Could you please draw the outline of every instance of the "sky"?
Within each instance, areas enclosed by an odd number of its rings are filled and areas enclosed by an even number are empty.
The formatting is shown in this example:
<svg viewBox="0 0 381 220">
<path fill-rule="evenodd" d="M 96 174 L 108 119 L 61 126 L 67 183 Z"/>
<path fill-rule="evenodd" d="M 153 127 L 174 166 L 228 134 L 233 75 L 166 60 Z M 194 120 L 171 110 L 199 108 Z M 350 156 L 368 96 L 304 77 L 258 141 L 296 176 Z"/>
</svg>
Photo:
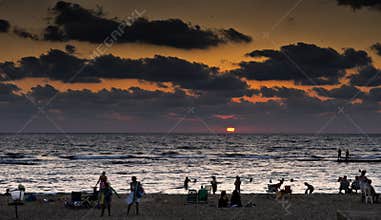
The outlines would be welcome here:
<svg viewBox="0 0 381 220">
<path fill-rule="evenodd" d="M 321 0 L 283 0 L 192 1 L 92 0 L 83 1 L 23 0 L 0 0 L 0 121 L 0 132 L 53 132 L 57 133 L 86 132 L 113 132 L 220 133 L 225 131 L 226 127 L 235 127 L 238 133 L 357 133 L 361 134 L 380 133 L 381 69 L 381 1 Z"/>
</svg>

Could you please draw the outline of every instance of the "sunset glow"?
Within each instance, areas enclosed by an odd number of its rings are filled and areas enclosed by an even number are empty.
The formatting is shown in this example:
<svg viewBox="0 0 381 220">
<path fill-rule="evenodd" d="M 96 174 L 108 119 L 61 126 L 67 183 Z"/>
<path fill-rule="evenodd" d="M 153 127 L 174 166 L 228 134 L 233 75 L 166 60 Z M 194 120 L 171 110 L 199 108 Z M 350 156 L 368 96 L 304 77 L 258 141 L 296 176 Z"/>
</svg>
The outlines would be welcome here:
<svg viewBox="0 0 381 220">
<path fill-rule="evenodd" d="M 230 133 L 234 133 L 235 132 L 235 128 L 233 127 L 228 127 L 227 126 L 226 131 Z"/>
</svg>

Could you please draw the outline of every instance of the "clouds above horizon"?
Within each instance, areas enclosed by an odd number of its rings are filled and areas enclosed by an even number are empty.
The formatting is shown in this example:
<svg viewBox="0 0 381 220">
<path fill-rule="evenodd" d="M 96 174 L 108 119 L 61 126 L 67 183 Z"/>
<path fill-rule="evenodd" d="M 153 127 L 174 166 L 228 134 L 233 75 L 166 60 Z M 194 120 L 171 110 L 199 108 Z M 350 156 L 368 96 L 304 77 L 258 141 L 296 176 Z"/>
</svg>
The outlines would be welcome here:
<svg viewBox="0 0 381 220">
<path fill-rule="evenodd" d="M 255 50 L 247 54 L 248 57 L 257 58 L 265 58 L 265 61 L 246 61 L 239 63 L 240 68 L 233 71 L 232 72 L 240 76 L 246 77 L 247 79 L 260 81 L 273 80 L 293 80 L 296 84 L 309 85 L 333 85 L 338 84 L 340 79 L 345 76 L 345 70 L 370 64 L 372 60 L 365 51 L 348 48 L 341 53 L 331 48 L 323 48 L 312 44 L 300 43 L 283 46 L 278 50 L 267 49 L 263 50 Z"/>
<path fill-rule="evenodd" d="M 368 8 L 372 9 L 381 10 L 381 1 L 379 0 L 337 0 L 338 5 L 342 5 L 351 7 L 352 9 L 356 10 L 364 8 Z"/>
<path fill-rule="evenodd" d="M 372 45 L 371 48 L 372 50 L 376 52 L 377 55 L 381 56 L 381 43 L 376 43 Z"/>
<path fill-rule="evenodd" d="M 19 124 L 11 124 L 21 126 L 26 120 L 38 111 L 35 105 L 42 107 L 51 119 L 68 129 L 74 128 L 79 130 L 88 128 L 87 124 L 99 123 L 104 125 L 113 124 L 127 128 L 136 131 L 147 131 L 147 125 L 153 122 L 161 124 L 168 130 L 165 126 L 173 123 L 187 115 L 190 117 L 183 124 L 192 124 L 196 120 L 203 119 L 213 128 L 230 125 L 247 125 L 251 123 L 264 128 L 270 123 L 274 131 L 281 131 L 286 128 L 290 131 L 297 131 L 296 126 L 308 122 L 307 131 L 317 130 L 322 122 L 337 113 L 337 107 L 346 104 L 348 112 L 355 118 L 365 114 L 380 117 L 378 101 L 381 101 L 381 92 L 379 88 L 372 89 L 361 97 L 364 103 L 346 103 L 340 99 L 348 97 L 335 90 L 329 91 L 332 100 L 324 100 L 311 96 L 304 90 L 281 87 L 263 87 L 255 93 L 256 96 L 279 99 L 253 103 L 245 101 L 235 102 L 230 99 L 220 99 L 221 95 L 213 91 L 192 95 L 180 89 L 170 92 L 145 90 L 137 87 L 131 87 L 127 89 L 104 89 L 96 92 L 85 89 L 81 90 L 75 90 L 59 91 L 51 85 L 40 85 L 33 87 L 28 93 L 20 93 L 16 85 L 0 83 L 0 118 L 5 122 L 14 119 L 20 120 Z M 109 127 L 98 127 L 101 131 L 105 131 Z M 155 126 L 158 131 L 164 131 Z M 195 109 L 189 113 L 190 108 Z M 51 97 L 56 97 L 50 102 Z M 30 98 L 35 104 L 30 103 Z M 49 106 L 44 105 L 49 102 Z"/>
<path fill-rule="evenodd" d="M 109 19 L 104 17 L 102 11 L 96 11 L 84 8 L 78 4 L 60 1 L 52 8 L 53 15 L 52 24 L 45 28 L 43 39 L 51 41 L 64 41 L 75 40 L 93 43 L 102 43 L 107 39 L 111 37 L 115 37 L 114 43 L 144 43 L 167 46 L 184 49 L 204 49 L 226 43 L 230 42 L 241 43 L 247 43 L 252 41 L 251 37 L 239 32 L 233 28 L 225 29 L 206 29 L 199 26 L 186 23 L 180 19 L 150 20 L 142 17 L 138 14 L 126 21 L 115 19 Z"/>
</svg>

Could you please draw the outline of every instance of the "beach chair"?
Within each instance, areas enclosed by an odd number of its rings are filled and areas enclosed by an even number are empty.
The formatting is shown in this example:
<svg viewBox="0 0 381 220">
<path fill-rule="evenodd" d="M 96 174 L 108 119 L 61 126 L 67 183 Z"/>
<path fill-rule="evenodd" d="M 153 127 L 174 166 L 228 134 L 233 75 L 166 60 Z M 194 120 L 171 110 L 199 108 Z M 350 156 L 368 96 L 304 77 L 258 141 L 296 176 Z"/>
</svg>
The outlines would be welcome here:
<svg viewBox="0 0 381 220">
<path fill-rule="evenodd" d="M 197 203 L 197 191 L 195 190 L 189 190 L 188 192 L 187 199 L 187 203 Z"/>
<path fill-rule="evenodd" d="M 80 192 L 72 192 L 71 195 L 71 201 L 69 202 L 65 202 L 65 207 L 70 208 L 81 208 L 82 204 L 82 193 Z"/>
<path fill-rule="evenodd" d="M 198 203 L 208 203 L 208 192 L 204 187 L 202 190 L 201 188 L 198 192 Z"/>
<path fill-rule="evenodd" d="M 82 193 L 80 192 L 72 192 L 71 195 L 71 201 L 74 202 L 81 202 L 82 200 Z"/>
</svg>

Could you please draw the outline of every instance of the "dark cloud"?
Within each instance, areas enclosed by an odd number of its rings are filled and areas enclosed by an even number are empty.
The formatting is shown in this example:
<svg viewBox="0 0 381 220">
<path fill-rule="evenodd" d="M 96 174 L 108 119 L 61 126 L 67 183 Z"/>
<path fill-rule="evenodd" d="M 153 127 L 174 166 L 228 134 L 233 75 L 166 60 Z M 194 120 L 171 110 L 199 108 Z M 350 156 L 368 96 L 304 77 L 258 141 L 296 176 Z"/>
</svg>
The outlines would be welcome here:
<svg viewBox="0 0 381 220">
<path fill-rule="evenodd" d="M 73 40 L 84 41 L 94 43 L 101 43 L 108 39 L 112 36 L 113 42 L 118 43 L 138 42 L 175 47 L 185 49 L 191 49 L 195 48 L 202 49 L 230 42 L 251 42 L 251 37 L 243 34 L 231 28 L 229 29 L 216 30 L 204 29 L 197 25 L 188 24 L 179 19 L 155 20 L 150 21 L 144 18 L 138 18 L 132 21 L 124 22 L 117 19 L 108 19 L 103 17 L 102 13 L 92 10 L 86 9 L 77 4 L 60 1 L 51 9 L 54 15 L 53 24 L 48 26 L 44 32 L 44 40 L 61 41 Z"/>
<path fill-rule="evenodd" d="M 47 100 L 55 96 L 59 91 L 52 86 L 51 85 L 47 85 L 41 86 L 42 85 L 38 85 L 32 88 L 30 93 L 29 94 L 30 96 L 39 101 L 43 100 Z"/>
<path fill-rule="evenodd" d="M 73 78 L 82 67 L 86 61 L 66 53 L 62 51 L 53 49 L 48 52 L 47 54 L 43 54 L 38 57 L 22 57 L 18 64 L 10 62 L 0 63 L 0 68 L 12 79 L 19 79 L 27 77 L 45 77 L 56 80 L 60 80 L 66 82 Z M 81 77 L 78 77 L 78 80 L 81 80 Z M 72 79 L 76 82 L 76 79 Z"/>
<path fill-rule="evenodd" d="M 22 28 L 16 27 L 14 27 L 13 32 L 15 34 L 20 37 L 34 40 L 39 40 L 39 39 L 38 35 L 31 33 L 26 30 Z"/>
<path fill-rule="evenodd" d="M 233 71 L 237 75 L 245 77 L 249 79 L 262 81 L 267 80 L 294 80 L 297 84 L 314 85 L 321 85 L 338 84 L 340 79 L 345 75 L 345 70 L 351 68 L 366 65 L 371 63 L 371 59 L 365 51 L 358 51 L 351 48 L 347 49 L 340 53 L 331 48 L 324 48 L 311 44 L 300 43 L 280 47 L 280 50 L 256 50 L 246 55 L 255 58 L 263 57 L 267 59 L 262 62 L 257 61 L 245 62 L 240 62 L 240 68 Z"/>
<path fill-rule="evenodd" d="M 69 83 L 82 82 L 94 83 L 101 82 L 101 79 L 135 79 L 148 81 L 160 84 L 167 82 L 173 83 L 176 86 L 186 89 L 205 91 L 228 91 L 232 97 L 247 95 L 251 94 L 248 84 L 240 79 L 236 76 L 228 73 L 220 73 L 218 68 L 208 66 L 204 64 L 188 61 L 174 57 L 156 56 L 152 58 L 130 59 L 126 59 L 110 55 L 104 55 L 91 60 L 82 59 L 59 50 L 50 50 L 47 54 L 43 54 L 38 57 L 23 57 L 17 64 L 10 62 L 0 63 L 0 68 L 12 79 L 19 79 L 29 77 L 45 77 L 54 80 L 58 80 Z"/>
<path fill-rule="evenodd" d="M 373 66 L 370 65 L 360 69 L 359 72 L 351 76 L 350 79 L 351 84 L 357 86 L 367 86 L 371 87 L 373 86 L 377 86 L 381 85 L 381 70 L 378 69 Z"/>
<path fill-rule="evenodd" d="M 188 131 L 200 131 L 191 126 L 195 121 L 204 127 L 200 118 L 212 128 L 222 128 L 233 123 L 240 128 L 254 126 L 258 128 L 257 132 L 317 132 L 337 111 L 338 101 L 318 99 L 301 90 L 282 87 L 265 87 L 255 91 L 257 95 L 265 97 L 277 97 L 281 99 L 254 103 L 243 100 L 234 103 L 225 92 L 216 90 L 210 91 L 203 91 L 198 94 L 190 94 L 180 89 L 176 89 L 172 92 L 157 91 L 149 91 L 136 87 L 132 87 L 128 89 L 104 89 L 96 92 L 88 90 L 74 90 L 60 91 L 49 85 L 33 87 L 27 95 L 44 109 L 45 113 L 59 126 L 68 132 L 109 131 L 165 132 L 182 118 L 181 128 L 175 132 Z M 0 118 L 2 122 L 0 128 L 4 131 L 11 131 L 20 129 L 28 119 L 36 113 L 36 107 L 28 101 L 25 97 L 16 87 L 9 85 L 4 87 L 0 83 Z M 376 119 L 380 119 L 378 101 L 380 97 L 380 92 L 373 88 L 362 103 L 348 104 L 345 111 L 362 126 L 366 123 L 367 128 L 379 128 Z M 48 124 L 43 124 L 37 117 L 26 131 L 48 131 L 53 132 L 58 130 Z M 332 131 L 356 131 L 346 124 L 341 124 L 347 120 L 336 121 L 331 125 L 337 127 Z M 43 104 L 53 96 L 56 98 L 47 107 Z M 189 113 L 190 107 L 194 108 L 194 113 Z M 373 120 L 368 120 L 364 115 L 369 116 Z M 229 116 L 227 120 L 222 117 Z"/>
<path fill-rule="evenodd" d="M 373 50 L 380 56 L 381 56 L 381 43 L 376 43 L 372 45 L 371 48 Z"/>
<path fill-rule="evenodd" d="M 353 86 L 347 85 L 346 85 L 341 86 L 341 87 L 329 90 L 324 88 L 313 88 L 313 90 L 317 92 L 318 95 L 325 97 L 333 98 L 338 99 L 349 99 L 361 97 L 361 96 L 365 94 L 362 92 L 357 88 Z"/>
<path fill-rule="evenodd" d="M 379 102 L 381 101 L 381 88 L 372 88 L 369 92 L 368 97 L 369 99 L 374 101 Z"/>
<path fill-rule="evenodd" d="M 13 93 L 16 92 L 20 90 L 18 87 L 12 84 L 4 84 L 0 83 L 0 102 L 11 101 L 12 101 L 17 98 L 17 97 L 18 96 Z"/>
<path fill-rule="evenodd" d="M 0 19 L 0 33 L 3 32 L 8 32 L 10 28 L 10 23 L 6 20 Z"/>
<path fill-rule="evenodd" d="M 307 95 L 307 93 L 303 90 L 296 89 L 292 88 L 282 87 L 271 87 L 273 88 L 265 87 L 261 87 L 260 91 L 263 97 L 270 98 L 277 97 L 282 98 L 299 97 L 303 97 Z"/>
<path fill-rule="evenodd" d="M 363 7 L 367 8 L 371 8 L 374 9 L 381 10 L 381 1 L 379 0 L 337 0 L 338 5 L 350 6 L 353 10 L 362 9 Z"/>
</svg>

